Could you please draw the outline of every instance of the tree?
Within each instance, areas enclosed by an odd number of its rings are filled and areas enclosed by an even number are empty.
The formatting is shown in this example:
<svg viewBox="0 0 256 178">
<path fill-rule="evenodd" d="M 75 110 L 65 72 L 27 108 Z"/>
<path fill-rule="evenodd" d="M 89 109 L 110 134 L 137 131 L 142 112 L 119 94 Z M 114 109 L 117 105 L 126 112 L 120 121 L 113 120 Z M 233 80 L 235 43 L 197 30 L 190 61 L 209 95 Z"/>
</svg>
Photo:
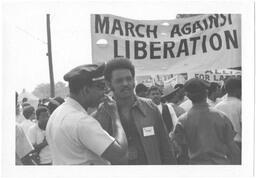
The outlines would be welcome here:
<svg viewBox="0 0 256 178">
<path fill-rule="evenodd" d="M 50 96 L 50 84 L 48 83 L 43 83 L 41 84 L 40 84 L 36 87 L 32 93 L 36 96 L 42 99 L 45 98 L 49 98 Z M 55 84 L 55 96 L 59 96 L 63 98 L 65 98 L 69 93 L 68 86 L 67 88 L 66 84 L 60 81 Z"/>
</svg>

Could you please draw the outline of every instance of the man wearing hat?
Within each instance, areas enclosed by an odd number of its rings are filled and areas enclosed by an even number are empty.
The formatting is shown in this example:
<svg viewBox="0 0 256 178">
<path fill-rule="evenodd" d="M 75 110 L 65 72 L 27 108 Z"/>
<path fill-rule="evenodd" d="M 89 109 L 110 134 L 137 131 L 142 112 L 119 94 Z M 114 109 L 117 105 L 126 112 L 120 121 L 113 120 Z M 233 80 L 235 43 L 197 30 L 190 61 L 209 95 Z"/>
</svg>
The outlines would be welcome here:
<svg viewBox="0 0 256 178">
<path fill-rule="evenodd" d="M 185 110 L 178 105 L 183 102 L 185 94 L 184 92 L 183 85 L 184 84 L 178 84 L 173 88 L 172 86 L 165 88 L 164 87 L 162 98 L 161 96 L 161 100 L 167 104 L 172 106 L 173 110 L 174 110 L 177 117 L 178 117 L 184 113 L 185 113 Z"/>
<path fill-rule="evenodd" d="M 213 108 L 209 107 L 206 101 L 207 97 L 207 89 L 209 85 L 205 80 L 199 79 L 194 78 L 189 80 L 185 83 L 184 88 L 188 97 L 192 102 L 193 105 L 191 109 L 180 117 L 174 131 L 173 139 L 177 144 L 180 148 L 181 152 L 180 155 L 184 155 L 186 152 L 184 148 L 188 148 L 188 163 L 191 164 L 240 164 L 239 152 L 241 152 L 236 144 L 235 145 L 234 138 L 235 132 L 233 128 L 232 124 L 225 114 Z"/>
<path fill-rule="evenodd" d="M 95 107 L 99 104 L 103 97 L 105 86 L 103 75 L 105 65 L 91 64 L 93 65 L 85 65 L 79 66 L 73 69 L 64 76 L 64 80 L 69 82 L 70 97 L 53 112 L 48 122 L 46 130 L 46 138 L 50 147 L 51 153 L 52 153 L 53 165 L 74 165 L 83 164 L 87 165 L 102 164 L 109 164 L 109 161 L 114 164 L 124 160 L 127 152 L 127 140 L 118 115 L 116 103 L 112 99 L 105 98 L 103 104 L 104 108 L 111 119 L 113 128 L 113 137 L 108 134 L 92 116 L 88 115 L 87 111 L 88 107 Z"/>
</svg>

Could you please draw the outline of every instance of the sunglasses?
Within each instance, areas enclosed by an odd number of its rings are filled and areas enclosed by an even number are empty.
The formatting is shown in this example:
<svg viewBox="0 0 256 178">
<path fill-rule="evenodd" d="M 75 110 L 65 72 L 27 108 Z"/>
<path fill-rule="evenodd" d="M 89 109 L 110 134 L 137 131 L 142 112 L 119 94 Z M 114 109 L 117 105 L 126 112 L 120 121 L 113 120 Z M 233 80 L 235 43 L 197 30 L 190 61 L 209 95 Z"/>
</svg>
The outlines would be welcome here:
<svg viewBox="0 0 256 178">
<path fill-rule="evenodd" d="M 107 87 L 104 82 L 95 82 L 91 85 L 99 89 L 103 90 L 107 90 Z"/>
</svg>

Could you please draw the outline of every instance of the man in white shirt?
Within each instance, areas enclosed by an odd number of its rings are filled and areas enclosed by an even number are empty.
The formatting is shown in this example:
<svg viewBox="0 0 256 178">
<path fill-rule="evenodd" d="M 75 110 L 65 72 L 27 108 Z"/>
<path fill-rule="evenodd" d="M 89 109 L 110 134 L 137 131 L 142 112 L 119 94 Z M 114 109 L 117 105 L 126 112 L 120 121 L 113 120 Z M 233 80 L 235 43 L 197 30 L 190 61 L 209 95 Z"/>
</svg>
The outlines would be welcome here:
<svg viewBox="0 0 256 178">
<path fill-rule="evenodd" d="M 49 115 L 49 110 L 45 107 L 39 107 L 36 111 L 36 113 L 37 123 L 29 128 L 28 133 L 28 137 L 30 141 L 33 145 L 35 149 L 39 154 L 40 160 L 39 164 L 42 165 L 51 165 L 52 163 L 51 154 L 49 146 L 46 140 L 45 130 L 50 114 Z"/>
<path fill-rule="evenodd" d="M 46 128 L 46 136 L 52 155 L 53 165 L 77 165 L 82 164 L 86 165 L 105 164 L 115 164 L 127 161 L 127 141 L 125 133 L 121 124 L 116 104 L 111 98 L 104 98 L 103 107 L 111 118 L 112 119 L 113 133 L 112 132 L 113 137 L 108 134 L 100 125 L 98 121 L 88 114 L 86 110 L 90 107 L 97 107 L 104 96 L 105 85 L 103 75 L 105 65 L 90 64 L 92 65 L 85 65 L 79 66 L 73 69 L 64 76 L 64 80 L 69 82 L 70 95 L 63 104 L 60 105 L 51 115 Z"/>
<path fill-rule="evenodd" d="M 226 92 L 227 92 L 227 97 L 215 106 L 215 108 L 219 110 L 224 112 L 231 121 L 234 127 L 234 129 L 236 132 L 234 139 L 240 148 L 241 148 L 241 129 L 242 125 L 241 120 L 241 78 L 235 77 L 231 77 L 227 79 L 224 84 Z"/>
<path fill-rule="evenodd" d="M 161 92 L 159 87 L 155 86 L 151 86 L 148 90 L 148 98 L 152 99 L 152 100 L 157 106 L 159 110 L 162 115 L 164 121 L 168 132 L 169 134 L 172 131 L 176 124 L 178 119 L 177 118 L 176 114 L 171 104 L 167 104 L 161 103 Z"/>
</svg>

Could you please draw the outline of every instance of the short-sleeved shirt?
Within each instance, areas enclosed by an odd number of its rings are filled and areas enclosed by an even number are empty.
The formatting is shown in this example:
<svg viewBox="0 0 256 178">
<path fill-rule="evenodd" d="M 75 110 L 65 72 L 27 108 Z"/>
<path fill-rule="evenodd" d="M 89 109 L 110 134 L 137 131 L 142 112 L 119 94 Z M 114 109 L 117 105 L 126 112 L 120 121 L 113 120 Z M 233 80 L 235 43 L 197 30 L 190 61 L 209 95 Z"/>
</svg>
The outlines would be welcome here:
<svg viewBox="0 0 256 178">
<path fill-rule="evenodd" d="M 43 141 L 46 135 L 45 136 L 45 131 L 41 130 L 38 126 L 38 124 L 36 124 L 29 128 L 28 133 L 28 137 L 30 141 L 33 145 L 36 144 L 41 144 Z M 39 154 L 40 158 L 40 163 L 43 164 L 51 163 L 52 162 L 50 149 L 49 146 L 50 145 L 47 145 L 41 150 Z"/>
<path fill-rule="evenodd" d="M 15 149 L 16 153 L 16 165 L 18 165 L 22 164 L 21 162 L 21 158 L 22 158 L 32 151 L 33 149 L 33 147 L 29 140 L 24 132 L 24 131 L 20 125 L 16 123 L 16 146 L 15 144 L 16 151 Z"/>
<path fill-rule="evenodd" d="M 178 144 L 182 145 L 187 145 L 188 149 L 188 153 L 189 159 L 190 164 L 230 164 L 230 161 L 227 156 L 229 152 L 227 145 L 232 142 L 235 134 L 232 124 L 225 114 L 211 107 L 206 103 L 203 104 L 196 104 L 186 113 L 179 117 L 179 120 L 175 128 L 174 133 L 174 138 Z"/>
<path fill-rule="evenodd" d="M 100 125 L 97 120 L 91 117 L 77 101 L 69 97 L 65 102 L 56 109 L 50 117 L 46 129 L 46 138 L 51 150 L 52 156 L 53 164 L 57 165 L 90 164 L 109 164 L 109 162 L 100 157 L 108 147 L 113 143 L 115 139 L 108 134 Z"/>
<path fill-rule="evenodd" d="M 241 142 L 241 100 L 237 98 L 233 97 L 226 97 L 226 98 L 215 106 L 215 108 L 225 113 L 232 123 L 234 127 L 234 129 L 237 133 L 234 139 L 236 141 Z"/>
</svg>

